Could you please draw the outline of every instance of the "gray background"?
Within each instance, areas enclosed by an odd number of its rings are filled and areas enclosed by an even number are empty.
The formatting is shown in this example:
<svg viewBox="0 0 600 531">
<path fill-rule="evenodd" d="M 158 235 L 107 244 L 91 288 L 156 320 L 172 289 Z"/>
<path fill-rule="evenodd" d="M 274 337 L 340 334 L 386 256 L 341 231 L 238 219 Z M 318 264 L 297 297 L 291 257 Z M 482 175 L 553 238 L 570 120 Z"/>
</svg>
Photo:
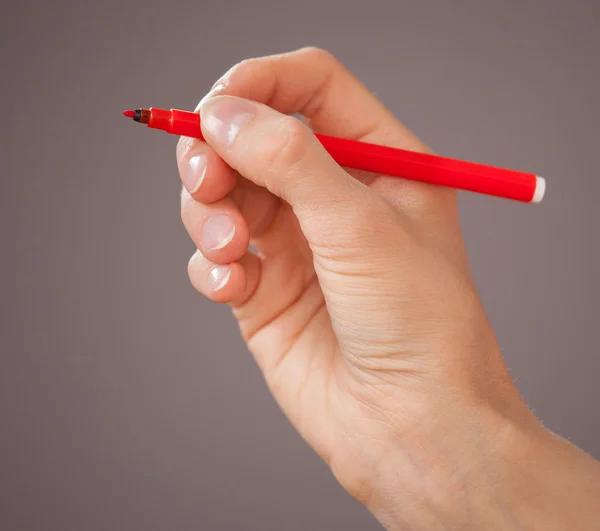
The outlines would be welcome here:
<svg viewBox="0 0 600 531">
<path fill-rule="evenodd" d="M 274 1 L 183 2 L 150 0 L 88 2 L 3 2 L 1 15 L 2 223 L 2 313 L 0 387 L 0 527 L 4 530 L 235 530 L 379 529 L 373 518 L 340 489 L 326 468 L 294 432 L 268 394 L 227 308 L 211 304 L 191 289 L 186 272 L 187 261 L 194 249 L 179 221 L 179 184 L 174 158 L 175 137 L 140 129 L 121 118 L 120 110 L 134 106 L 193 107 L 219 75 L 240 59 L 317 44 L 334 53 L 418 134 L 441 154 L 541 173 L 548 178 L 548 199 L 538 207 L 464 194 L 460 206 L 474 272 L 512 373 L 530 405 L 547 425 L 600 458 L 598 316 L 600 258 L 596 206 L 600 190 L 598 163 L 600 6 L 597 2 L 533 1 Z"/>
</svg>

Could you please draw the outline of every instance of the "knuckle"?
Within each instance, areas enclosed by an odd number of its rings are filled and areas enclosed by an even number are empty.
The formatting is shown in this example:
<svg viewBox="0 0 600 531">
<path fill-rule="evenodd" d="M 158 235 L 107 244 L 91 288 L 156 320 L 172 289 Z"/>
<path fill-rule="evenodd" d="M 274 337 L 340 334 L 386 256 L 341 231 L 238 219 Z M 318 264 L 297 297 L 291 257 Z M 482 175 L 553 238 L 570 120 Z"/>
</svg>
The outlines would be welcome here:
<svg viewBox="0 0 600 531">
<path fill-rule="evenodd" d="M 245 59 L 238 62 L 229 67 L 224 74 L 215 81 L 212 87 L 211 92 L 215 89 L 218 85 L 223 84 L 227 85 L 231 84 L 232 79 L 234 75 L 237 76 L 239 71 L 246 68 L 249 62 L 250 62 L 254 59 Z"/>
<path fill-rule="evenodd" d="M 302 49 L 303 52 L 311 57 L 311 59 L 322 62 L 329 62 L 333 63 L 338 61 L 335 56 L 326 50 L 315 46 L 309 46 Z"/>
<path fill-rule="evenodd" d="M 257 58 L 252 57 L 250 58 L 246 58 L 238 62 L 233 68 L 236 69 L 244 68 L 256 62 Z"/>
<path fill-rule="evenodd" d="M 265 56 L 259 57 L 246 58 L 234 66 L 227 75 L 227 79 L 231 82 L 235 75 L 236 80 L 242 83 L 260 78 L 266 86 L 275 87 L 277 83 L 276 60 L 274 59 L 278 56 Z"/>
<path fill-rule="evenodd" d="M 265 139 L 264 146 L 260 155 L 267 165 L 279 168 L 289 168 L 297 165 L 305 158 L 310 146 L 310 134 L 307 128 L 298 119 L 286 116 L 282 118 L 278 124 Z"/>
<path fill-rule="evenodd" d="M 249 69 L 253 69 L 259 59 L 255 58 L 246 58 L 233 65 L 229 70 L 223 77 L 223 79 L 227 79 L 231 80 L 234 75 L 239 75 L 239 72 L 244 71 Z"/>
</svg>

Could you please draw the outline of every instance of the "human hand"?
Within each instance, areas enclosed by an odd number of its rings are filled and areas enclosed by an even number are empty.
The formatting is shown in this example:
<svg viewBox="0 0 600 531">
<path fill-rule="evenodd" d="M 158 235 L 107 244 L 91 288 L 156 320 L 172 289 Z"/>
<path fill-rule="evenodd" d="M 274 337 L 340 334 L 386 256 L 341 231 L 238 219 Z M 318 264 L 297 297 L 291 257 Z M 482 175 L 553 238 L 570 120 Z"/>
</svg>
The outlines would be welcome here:
<svg viewBox="0 0 600 531">
<path fill-rule="evenodd" d="M 472 280 L 460 229 L 455 190 L 339 168 L 307 127 L 289 114 L 302 114 L 313 131 L 417 151 L 429 149 L 389 113 L 344 67 L 327 53 L 313 48 L 242 62 L 228 72 L 198 106 L 206 143 L 182 137 L 177 149 L 178 166 L 183 181 L 182 220 L 199 250 L 189 263 L 189 275 L 196 289 L 214 301 L 230 303 L 243 335 L 279 405 L 305 439 L 329 465 L 341 484 L 390 529 L 414 529 L 507 527 L 525 521 L 530 510 L 519 504 L 524 489 L 531 493 L 533 472 L 519 466 L 531 451 L 548 448 L 571 455 L 572 449 L 545 430 L 524 404 L 510 378 Z M 247 250 L 250 243 L 259 253 Z"/>
</svg>

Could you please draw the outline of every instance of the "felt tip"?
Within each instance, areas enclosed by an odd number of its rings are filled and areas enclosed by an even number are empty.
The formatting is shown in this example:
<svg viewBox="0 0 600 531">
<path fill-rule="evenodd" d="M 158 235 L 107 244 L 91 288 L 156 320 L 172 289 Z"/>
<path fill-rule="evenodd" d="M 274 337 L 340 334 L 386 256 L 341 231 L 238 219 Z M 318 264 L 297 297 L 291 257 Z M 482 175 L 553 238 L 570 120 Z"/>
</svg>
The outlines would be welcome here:
<svg viewBox="0 0 600 531">
<path fill-rule="evenodd" d="M 133 110 L 126 110 L 122 113 L 125 117 L 132 118 L 135 116 L 135 111 Z"/>
</svg>

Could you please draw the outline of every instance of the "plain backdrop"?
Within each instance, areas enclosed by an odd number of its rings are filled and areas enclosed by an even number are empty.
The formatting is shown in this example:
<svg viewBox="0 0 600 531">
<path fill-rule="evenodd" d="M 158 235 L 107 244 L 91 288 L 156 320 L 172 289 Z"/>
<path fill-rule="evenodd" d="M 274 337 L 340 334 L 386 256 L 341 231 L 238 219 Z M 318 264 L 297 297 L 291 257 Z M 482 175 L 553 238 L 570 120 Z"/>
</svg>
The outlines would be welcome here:
<svg viewBox="0 0 600 531">
<path fill-rule="evenodd" d="M 138 127 L 121 118 L 122 109 L 138 106 L 193 108 L 214 81 L 240 59 L 316 45 L 335 53 L 402 120 L 440 154 L 540 173 L 548 179 L 547 199 L 539 207 L 461 193 L 460 209 L 475 276 L 511 371 L 529 404 L 547 425 L 600 459 L 598 309 L 600 295 L 597 203 L 600 193 L 599 154 L 600 3 L 584 1 L 371 1 L 327 0 L 194 2 L 148 0 L 87 2 L 3 1 L 0 18 L 2 179 L 0 236 L 2 258 L 0 392 L 0 528 L 7 531 L 128 530 L 374 530 L 380 527 L 365 509 L 344 493 L 318 458 L 296 434 L 268 394 L 227 308 L 207 302 L 190 287 L 185 268 L 194 248 L 180 223 L 174 137 Z"/>
</svg>

